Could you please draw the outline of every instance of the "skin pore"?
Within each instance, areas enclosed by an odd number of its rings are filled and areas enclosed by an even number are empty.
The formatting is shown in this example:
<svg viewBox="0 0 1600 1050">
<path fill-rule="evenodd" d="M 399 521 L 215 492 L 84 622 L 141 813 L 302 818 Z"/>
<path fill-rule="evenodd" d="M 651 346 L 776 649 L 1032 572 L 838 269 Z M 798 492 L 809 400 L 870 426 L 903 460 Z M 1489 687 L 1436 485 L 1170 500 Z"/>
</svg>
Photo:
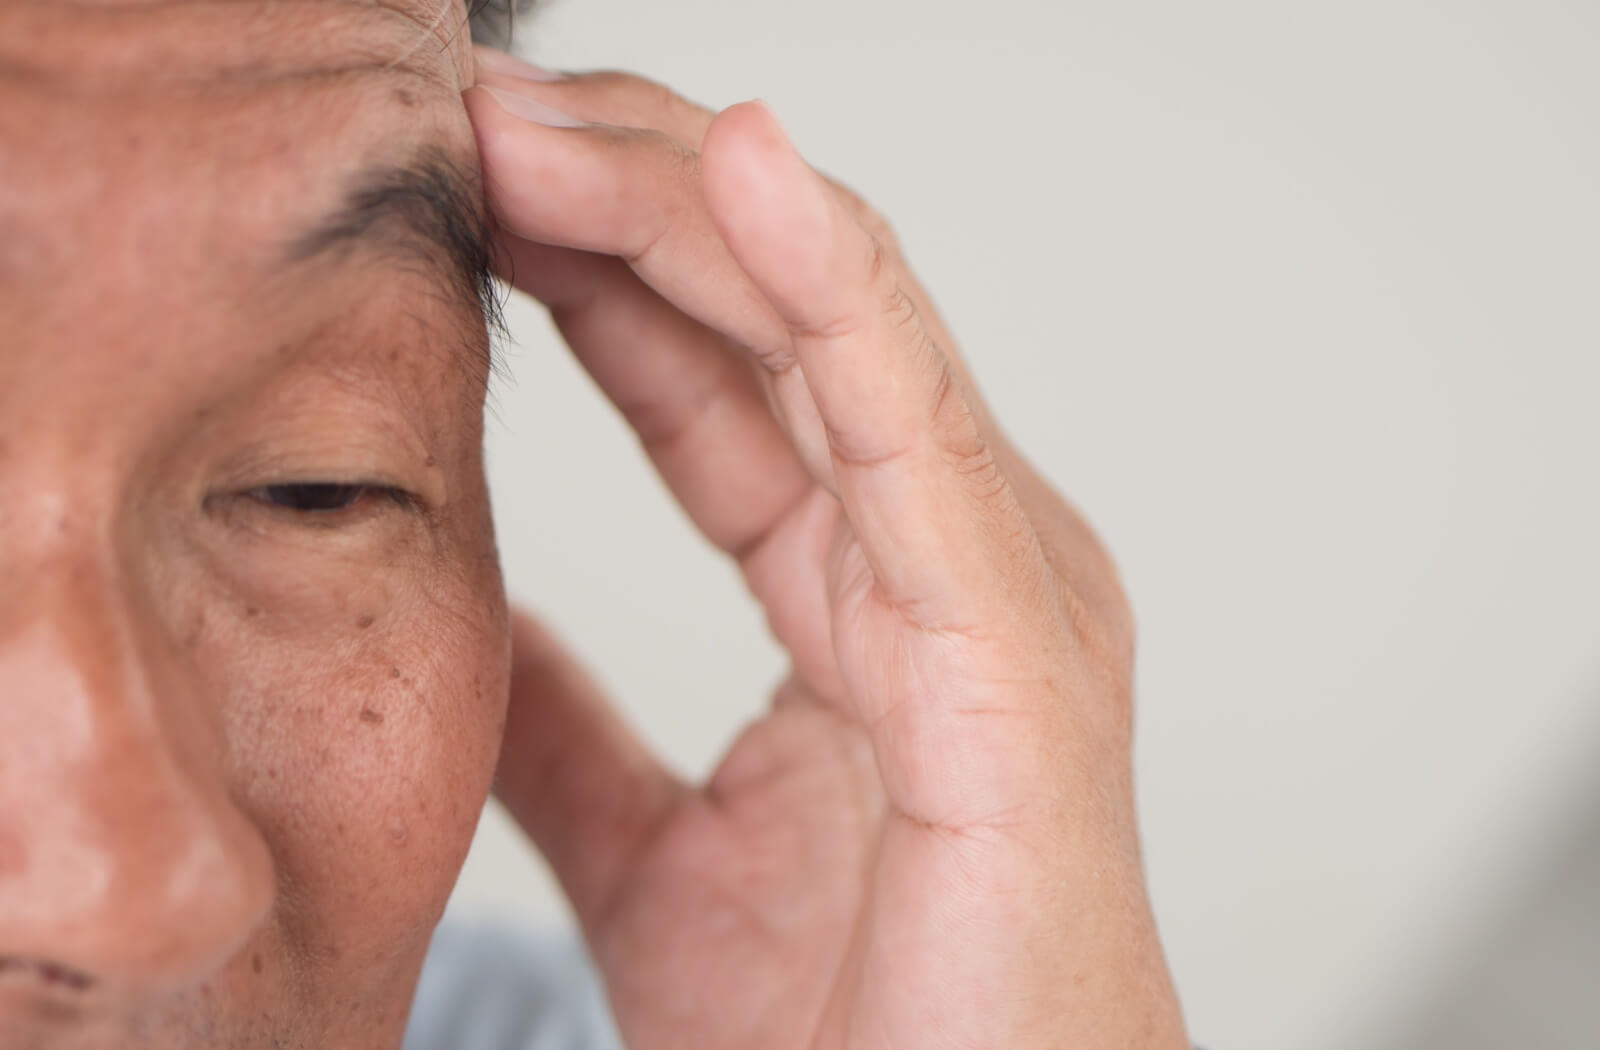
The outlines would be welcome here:
<svg viewBox="0 0 1600 1050">
<path fill-rule="evenodd" d="M 488 789 L 504 717 L 509 662 L 505 611 L 480 457 L 488 343 L 479 295 L 481 233 L 474 141 L 459 95 L 472 76 L 464 7 L 423 0 L 61 4 L 53 0 L 0 0 L 0 741 L 0 1047 L 52 1050 L 123 1047 L 390 1047 L 398 1043 L 427 941 L 453 884 Z"/>
</svg>

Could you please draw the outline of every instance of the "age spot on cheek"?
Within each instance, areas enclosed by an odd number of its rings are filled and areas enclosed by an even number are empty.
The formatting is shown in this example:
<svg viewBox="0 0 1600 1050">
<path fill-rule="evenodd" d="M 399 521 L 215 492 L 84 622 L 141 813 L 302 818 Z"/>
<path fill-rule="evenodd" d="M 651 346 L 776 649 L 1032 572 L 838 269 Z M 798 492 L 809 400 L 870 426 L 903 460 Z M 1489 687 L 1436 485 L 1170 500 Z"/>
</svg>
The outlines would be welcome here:
<svg viewBox="0 0 1600 1050">
<path fill-rule="evenodd" d="M 252 957 L 252 969 L 254 973 L 259 974 L 263 972 L 263 961 L 262 956 L 258 953 L 254 953 Z"/>
<path fill-rule="evenodd" d="M 384 720 L 384 716 L 379 712 L 371 708 L 363 708 L 360 713 L 360 720 L 370 724 L 382 724 Z"/>
</svg>

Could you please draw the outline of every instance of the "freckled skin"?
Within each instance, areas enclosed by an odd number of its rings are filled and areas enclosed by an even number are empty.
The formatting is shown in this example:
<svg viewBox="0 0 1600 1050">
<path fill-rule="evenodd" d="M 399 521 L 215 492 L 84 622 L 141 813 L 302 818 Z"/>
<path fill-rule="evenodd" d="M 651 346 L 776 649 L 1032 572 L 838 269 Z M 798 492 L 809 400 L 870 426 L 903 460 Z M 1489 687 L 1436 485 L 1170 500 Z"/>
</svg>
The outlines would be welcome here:
<svg viewBox="0 0 1600 1050">
<path fill-rule="evenodd" d="M 503 723 L 508 660 L 506 622 L 481 461 L 482 366 L 466 365 L 485 337 L 477 307 L 407 261 L 340 257 L 282 270 L 279 234 L 338 202 L 339 177 L 386 147 L 433 144 L 472 168 L 472 137 L 459 97 L 471 62 L 455 11 L 429 39 L 432 3 L 261 5 L 245 20 L 237 3 L 58 5 L 46 0 L 0 0 L 0 504 L 0 951 L 0 957 L 49 962 L 91 979 L 79 998 L 0 974 L 0 1049 L 336 1047 L 369 1050 L 397 1047 L 428 938 L 454 882 L 488 788 Z M 338 475 L 375 473 L 422 496 L 425 512 L 378 499 L 339 525 L 308 525 L 247 495 L 259 487 Z"/>
</svg>

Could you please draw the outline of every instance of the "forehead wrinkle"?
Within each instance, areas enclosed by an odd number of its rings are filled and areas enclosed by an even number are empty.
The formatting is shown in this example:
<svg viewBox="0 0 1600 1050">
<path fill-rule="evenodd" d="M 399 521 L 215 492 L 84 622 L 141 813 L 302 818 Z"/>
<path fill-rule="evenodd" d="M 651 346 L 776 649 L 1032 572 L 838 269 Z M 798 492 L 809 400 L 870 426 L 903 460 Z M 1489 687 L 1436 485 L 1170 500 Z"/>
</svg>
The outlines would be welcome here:
<svg viewBox="0 0 1600 1050">
<path fill-rule="evenodd" d="M 393 64 L 398 65 L 424 46 L 426 36 L 432 36 L 439 39 L 441 51 L 448 49 L 464 28 L 470 29 L 470 17 L 458 4 L 458 0 L 436 0 L 438 8 L 431 22 L 427 25 L 425 34 L 417 39 Z M 456 8 L 460 14 L 453 29 L 446 22 L 452 8 Z"/>
<path fill-rule="evenodd" d="M 468 24 L 464 0 L 151 0 L 87 4 L 60 0 L 0 1 L 0 79 L 40 82 L 85 92 L 109 83 L 124 91 L 153 92 L 195 85 L 235 82 L 253 84 L 393 71 L 406 72 L 454 95 L 464 87 L 460 56 L 446 55 L 453 47 L 465 54 L 465 42 L 458 39 Z"/>
</svg>

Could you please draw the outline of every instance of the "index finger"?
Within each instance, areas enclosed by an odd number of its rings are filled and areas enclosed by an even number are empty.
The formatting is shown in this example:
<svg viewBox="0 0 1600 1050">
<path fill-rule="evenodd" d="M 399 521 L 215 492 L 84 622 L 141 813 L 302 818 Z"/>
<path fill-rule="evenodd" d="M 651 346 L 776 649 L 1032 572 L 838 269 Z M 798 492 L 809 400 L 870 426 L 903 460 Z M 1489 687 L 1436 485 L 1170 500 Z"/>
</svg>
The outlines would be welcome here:
<svg viewBox="0 0 1600 1050">
<path fill-rule="evenodd" d="M 680 95 L 666 86 L 637 74 L 609 71 L 564 74 L 554 77 L 503 53 L 478 46 L 476 53 L 486 86 L 536 101 L 578 121 L 618 128 L 631 128 L 657 132 L 695 154 L 699 152 L 716 113 Z M 910 275 L 892 230 L 880 215 L 849 187 L 819 170 L 819 174 L 853 218 L 876 239 L 897 266 L 906 271 L 903 287 L 928 326 L 943 338 L 944 326 L 927 294 Z M 971 380 L 959 355 L 944 338 L 953 367 L 971 384 Z M 649 226 L 656 221 L 654 213 L 642 208 L 633 221 Z M 973 406 L 986 419 L 986 408 L 980 403 Z"/>
<path fill-rule="evenodd" d="M 661 131 L 609 125 L 564 125 L 536 110 L 511 111 L 521 96 L 502 97 L 494 81 L 469 89 L 463 97 L 476 132 L 489 204 L 503 229 L 529 241 L 619 257 L 658 293 L 696 320 L 732 338 L 767 363 L 788 353 L 788 338 L 780 319 L 730 255 L 705 212 L 699 185 L 700 154 Z"/>
</svg>

